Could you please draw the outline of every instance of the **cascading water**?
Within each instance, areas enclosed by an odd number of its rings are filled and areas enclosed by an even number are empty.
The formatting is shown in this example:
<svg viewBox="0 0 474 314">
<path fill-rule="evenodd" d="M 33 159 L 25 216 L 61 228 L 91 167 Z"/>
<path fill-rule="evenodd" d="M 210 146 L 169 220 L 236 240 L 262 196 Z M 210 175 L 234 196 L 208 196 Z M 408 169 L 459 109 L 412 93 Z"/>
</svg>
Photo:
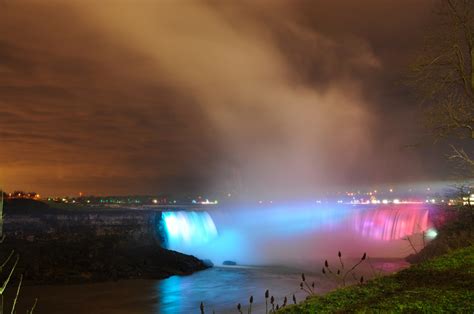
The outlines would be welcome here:
<svg viewBox="0 0 474 314">
<path fill-rule="evenodd" d="M 185 211 L 178 211 L 174 212 L 163 212 L 162 217 L 166 234 L 167 247 L 172 250 L 183 252 L 197 248 L 208 243 L 218 236 L 217 230 L 213 220 L 207 212 Z"/>
<path fill-rule="evenodd" d="M 421 210 L 412 206 L 392 206 L 394 207 L 380 208 L 374 210 L 357 212 L 354 219 L 354 228 L 361 236 L 368 237 L 378 240 L 391 241 L 401 239 L 411 235 L 427 231 L 430 227 L 430 223 L 428 217 L 429 213 L 428 209 Z"/>
<path fill-rule="evenodd" d="M 273 264 L 284 264 L 309 265 L 323 258 L 332 258 L 340 249 L 347 256 L 359 256 L 363 251 L 374 257 L 396 257 L 405 256 L 411 253 L 411 249 L 403 238 L 424 232 L 429 236 L 432 231 L 429 221 L 429 210 L 425 204 L 386 206 L 356 206 L 340 204 L 305 204 L 256 206 L 239 208 L 217 208 L 207 211 L 186 211 L 164 212 L 162 217 L 167 239 L 167 248 L 204 259 L 209 259 L 218 265 L 225 260 L 233 260 L 240 264 L 264 265 Z"/>
</svg>

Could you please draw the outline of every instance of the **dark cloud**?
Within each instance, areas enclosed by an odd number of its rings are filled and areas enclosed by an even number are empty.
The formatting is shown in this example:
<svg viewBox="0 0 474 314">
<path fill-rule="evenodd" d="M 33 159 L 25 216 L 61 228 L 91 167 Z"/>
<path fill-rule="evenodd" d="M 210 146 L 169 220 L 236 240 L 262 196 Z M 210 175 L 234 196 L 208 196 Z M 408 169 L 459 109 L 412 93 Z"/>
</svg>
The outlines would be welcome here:
<svg viewBox="0 0 474 314">
<path fill-rule="evenodd" d="M 186 2 L 71 1 L 65 2 L 8 1 L 0 11 L 0 179 L 7 189 L 31 189 L 50 194 L 73 193 L 129 193 L 234 191 L 273 194 L 299 191 L 306 193 L 327 187 L 421 180 L 442 177 L 436 169 L 441 158 L 423 156 L 428 151 L 404 149 L 404 145 L 421 141 L 421 129 L 412 109 L 416 103 L 407 88 L 399 83 L 414 52 L 421 42 L 423 28 L 430 17 L 431 1 L 368 1 L 338 1 Z"/>
</svg>

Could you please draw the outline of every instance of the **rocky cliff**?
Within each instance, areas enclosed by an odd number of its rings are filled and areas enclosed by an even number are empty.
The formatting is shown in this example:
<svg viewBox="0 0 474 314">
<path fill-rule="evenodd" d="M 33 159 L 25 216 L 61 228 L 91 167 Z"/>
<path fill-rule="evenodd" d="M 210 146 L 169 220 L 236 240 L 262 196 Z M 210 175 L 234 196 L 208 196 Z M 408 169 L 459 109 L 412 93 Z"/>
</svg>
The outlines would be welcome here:
<svg viewBox="0 0 474 314">
<path fill-rule="evenodd" d="M 55 208 L 43 203 L 29 200 L 14 200 L 5 203 L 4 231 L 6 238 L 0 249 L 1 256 L 7 255 L 13 250 L 20 255 L 19 270 L 24 273 L 26 279 L 34 283 L 74 283 L 132 278 L 163 278 L 176 274 L 188 274 L 207 267 L 201 261 L 191 256 L 163 249 L 164 237 L 160 229 L 161 221 L 161 212 L 152 210 L 100 209 L 81 208 L 64 210 Z"/>
</svg>

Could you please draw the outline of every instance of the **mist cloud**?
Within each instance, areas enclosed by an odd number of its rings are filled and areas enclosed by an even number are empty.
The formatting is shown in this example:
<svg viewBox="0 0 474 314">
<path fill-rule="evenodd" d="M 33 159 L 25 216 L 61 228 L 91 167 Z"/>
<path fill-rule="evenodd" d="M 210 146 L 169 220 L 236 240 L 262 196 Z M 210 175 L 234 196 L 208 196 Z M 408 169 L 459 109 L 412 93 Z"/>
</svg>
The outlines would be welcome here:
<svg viewBox="0 0 474 314">
<path fill-rule="evenodd" d="M 379 122 L 387 109 L 396 117 L 399 113 L 391 104 L 406 101 L 401 95 L 385 95 L 379 92 L 386 77 L 380 73 L 393 73 L 394 63 L 386 47 L 381 45 L 380 34 L 376 28 L 368 32 L 360 18 L 376 24 L 384 20 L 379 14 L 388 8 L 399 11 L 402 7 L 390 1 L 371 3 L 362 15 L 345 14 L 342 5 L 301 1 L 243 1 L 239 2 L 189 1 L 184 2 L 148 1 L 75 1 L 64 2 L 9 2 L 0 22 L 0 136 L 5 148 L 0 156 L 0 175 L 8 186 L 47 186 L 49 191 L 60 183 L 66 192 L 84 186 L 94 191 L 104 190 L 114 193 L 166 191 L 227 191 L 273 196 L 297 192 L 303 194 L 330 186 L 352 185 L 374 181 L 403 180 L 424 172 L 412 172 L 419 164 L 415 154 L 409 153 L 408 171 L 400 171 L 393 165 L 401 165 L 399 155 L 394 153 L 404 130 L 393 132 Z M 395 18 L 389 29 L 397 40 L 388 42 L 387 48 L 406 39 L 394 30 L 401 23 Z M 415 25 L 417 12 L 406 17 Z M 332 20 L 327 11 L 345 18 Z"/>
<path fill-rule="evenodd" d="M 223 14 L 215 6 L 198 2 L 176 3 L 150 2 L 137 6 L 127 1 L 110 3 L 85 3 L 81 1 L 78 8 L 93 23 L 97 23 L 107 35 L 115 39 L 125 47 L 143 55 L 155 69 L 158 78 L 167 77 L 176 90 L 194 96 L 220 134 L 220 146 L 224 148 L 240 174 L 240 185 L 246 186 L 248 190 L 272 192 L 317 185 L 323 185 L 333 178 L 342 177 L 344 172 L 351 168 L 369 147 L 372 119 L 358 82 L 347 75 L 354 69 L 381 68 L 382 64 L 371 50 L 369 44 L 360 39 L 354 40 L 344 47 L 320 34 L 291 23 L 291 17 L 284 16 L 285 12 L 269 12 L 288 18 L 286 31 L 302 40 L 310 42 L 321 69 L 325 74 L 335 68 L 341 71 L 329 76 L 323 89 L 304 82 L 298 73 L 293 70 L 286 57 L 279 49 L 277 39 L 270 36 L 265 21 L 239 14 Z"/>
</svg>

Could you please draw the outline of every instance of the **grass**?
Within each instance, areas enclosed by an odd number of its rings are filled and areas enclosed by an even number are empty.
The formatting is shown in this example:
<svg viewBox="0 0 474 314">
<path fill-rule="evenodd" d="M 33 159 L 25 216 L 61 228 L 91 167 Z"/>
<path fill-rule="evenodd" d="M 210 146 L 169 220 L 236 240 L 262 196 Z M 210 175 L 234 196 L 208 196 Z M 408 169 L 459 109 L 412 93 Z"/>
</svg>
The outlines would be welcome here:
<svg viewBox="0 0 474 314">
<path fill-rule="evenodd" d="M 418 253 L 408 257 L 407 260 L 411 263 L 418 263 L 436 256 L 439 256 L 464 247 L 473 246 L 474 244 L 474 209 L 470 206 L 466 207 L 452 209 L 446 214 L 450 215 L 454 214 L 454 217 L 444 224 L 439 231 L 438 236 Z"/>
<path fill-rule="evenodd" d="M 474 246 L 469 246 L 412 266 L 393 275 L 372 280 L 365 284 L 339 289 L 324 296 L 317 296 L 311 297 L 301 304 L 288 306 L 282 309 L 277 313 L 376 313 L 385 312 L 432 313 L 446 312 L 455 313 L 474 313 Z"/>
</svg>

